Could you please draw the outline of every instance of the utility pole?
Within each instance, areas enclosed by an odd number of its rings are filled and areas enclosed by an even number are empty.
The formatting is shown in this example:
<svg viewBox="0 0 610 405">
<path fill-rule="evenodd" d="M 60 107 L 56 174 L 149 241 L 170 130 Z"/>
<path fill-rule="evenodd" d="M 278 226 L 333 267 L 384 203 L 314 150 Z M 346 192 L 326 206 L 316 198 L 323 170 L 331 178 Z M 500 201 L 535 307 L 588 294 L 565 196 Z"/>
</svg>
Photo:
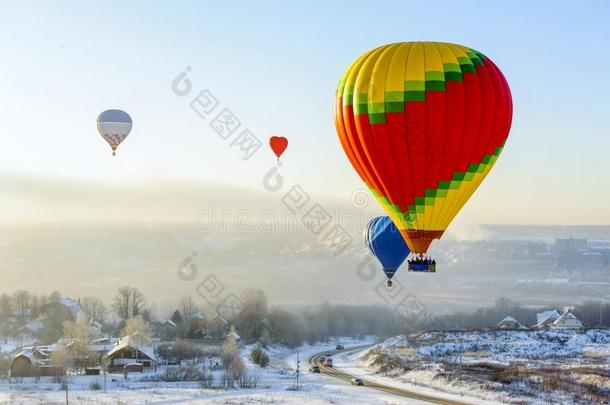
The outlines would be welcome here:
<svg viewBox="0 0 610 405">
<path fill-rule="evenodd" d="M 299 390 L 299 384 L 300 366 L 299 352 L 297 349 L 297 360 L 296 377 L 296 390 Z"/>
<path fill-rule="evenodd" d="M 102 358 L 101 363 L 104 381 L 104 392 L 107 392 L 107 378 L 106 365 L 107 357 L 104 355 Z"/>
<path fill-rule="evenodd" d="M 65 383 L 65 393 L 66 405 L 69 405 L 68 390 L 68 385 L 69 384 Z"/>
<path fill-rule="evenodd" d="M 462 370 L 463 359 L 462 357 L 463 345 L 463 341 L 461 335 L 458 341 L 459 343 L 459 360 L 460 374 Z M 460 333 L 459 331 L 458 333 Z"/>
</svg>

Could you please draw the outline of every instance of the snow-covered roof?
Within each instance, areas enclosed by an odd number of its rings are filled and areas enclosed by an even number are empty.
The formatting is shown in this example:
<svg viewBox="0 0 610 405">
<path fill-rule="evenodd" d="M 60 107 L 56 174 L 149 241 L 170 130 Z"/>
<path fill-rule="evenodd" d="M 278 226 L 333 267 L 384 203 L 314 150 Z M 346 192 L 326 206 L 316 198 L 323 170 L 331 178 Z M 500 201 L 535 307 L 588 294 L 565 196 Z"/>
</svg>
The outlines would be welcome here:
<svg viewBox="0 0 610 405">
<path fill-rule="evenodd" d="M 522 325 L 522 324 L 513 317 L 509 315 L 510 316 L 507 316 L 501 321 L 497 324 L 498 327 L 502 327 L 506 325 L 513 324 L 517 327 L 520 328 L 524 327 Z"/>
<path fill-rule="evenodd" d="M 59 303 L 67 307 L 70 311 L 74 319 L 75 318 L 77 317 L 78 313 L 82 311 L 81 305 L 76 301 L 70 298 L 66 297 L 59 299 Z"/>
<path fill-rule="evenodd" d="M 45 346 L 33 346 L 23 347 L 22 350 L 13 356 L 13 361 L 17 358 L 22 356 L 28 358 L 33 365 L 40 366 L 46 366 L 50 365 L 51 358 L 50 357 L 53 352 L 58 350 L 59 346 L 55 344 L 51 345 Z"/>
<path fill-rule="evenodd" d="M 168 318 L 168 319 L 165 320 L 162 324 L 171 326 L 172 327 L 177 327 L 176 323 L 172 321 L 172 320 Z"/>
<path fill-rule="evenodd" d="M 152 346 L 138 345 L 133 339 L 128 336 L 119 339 L 117 343 L 111 350 L 106 353 L 106 357 L 111 357 L 115 353 L 125 348 L 130 347 L 139 351 L 151 359 L 155 360 L 155 355 L 154 350 Z"/>
<path fill-rule="evenodd" d="M 20 357 L 24 357 L 28 358 L 33 365 L 39 365 L 39 362 L 37 358 L 33 356 L 33 354 L 31 351 L 23 350 L 13 356 L 13 362 L 16 358 Z"/>
<path fill-rule="evenodd" d="M 103 325 L 98 321 L 93 319 L 90 319 L 89 323 L 91 324 L 89 325 L 97 329 L 102 329 Z"/>
<path fill-rule="evenodd" d="M 548 310 L 550 311 L 546 311 L 537 314 L 537 324 L 542 324 L 550 318 L 554 320 L 560 317 L 562 315 L 556 310 Z"/>
<path fill-rule="evenodd" d="M 36 319 L 29 322 L 25 325 L 19 330 L 21 332 L 25 332 L 29 331 L 33 333 L 37 333 L 41 331 L 44 327 L 44 323 L 39 319 Z"/>
<path fill-rule="evenodd" d="M 116 344 L 117 340 L 116 338 L 106 336 L 108 337 L 103 337 L 92 340 L 92 343 L 97 344 L 103 344 L 105 343 Z"/>
<path fill-rule="evenodd" d="M 231 337 L 235 339 L 236 340 L 240 340 L 241 338 L 239 334 L 237 332 L 233 331 L 228 333 L 225 335 L 225 338 Z"/>
<path fill-rule="evenodd" d="M 565 321 L 570 320 L 574 321 L 574 324 L 577 324 L 582 325 L 581 321 L 577 319 L 577 317 L 569 311 L 567 311 L 558 318 L 551 324 L 554 326 L 561 326 Z"/>
<path fill-rule="evenodd" d="M 92 340 L 88 347 L 89 347 L 89 350 L 97 352 L 106 352 L 112 348 L 117 343 L 117 339 L 112 337 L 103 337 L 105 338 L 100 338 Z"/>
</svg>

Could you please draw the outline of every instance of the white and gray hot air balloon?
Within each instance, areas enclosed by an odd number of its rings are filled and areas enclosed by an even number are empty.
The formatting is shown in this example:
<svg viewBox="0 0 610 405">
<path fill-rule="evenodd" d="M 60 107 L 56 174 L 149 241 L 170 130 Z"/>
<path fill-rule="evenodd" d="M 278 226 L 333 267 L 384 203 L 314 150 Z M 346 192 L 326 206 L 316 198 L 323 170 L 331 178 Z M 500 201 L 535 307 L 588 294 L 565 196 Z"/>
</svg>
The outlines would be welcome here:
<svg viewBox="0 0 610 405">
<path fill-rule="evenodd" d="M 130 132 L 133 124 L 130 116 L 125 111 L 114 109 L 109 109 L 100 114 L 97 119 L 97 126 L 98 130 L 102 136 L 110 146 L 114 157 L 117 147 L 123 142 Z"/>
</svg>

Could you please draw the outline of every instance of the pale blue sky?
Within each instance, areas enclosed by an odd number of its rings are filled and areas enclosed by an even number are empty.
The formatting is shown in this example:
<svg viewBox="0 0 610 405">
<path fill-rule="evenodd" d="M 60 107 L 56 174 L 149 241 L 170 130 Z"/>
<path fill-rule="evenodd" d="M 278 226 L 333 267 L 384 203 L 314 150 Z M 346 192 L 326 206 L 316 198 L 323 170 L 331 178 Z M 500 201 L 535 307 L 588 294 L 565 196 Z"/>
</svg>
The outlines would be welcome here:
<svg viewBox="0 0 610 405">
<path fill-rule="evenodd" d="M 223 106 L 231 109 L 265 144 L 269 135 L 285 135 L 291 140 L 282 167 L 289 183 L 299 183 L 312 192 L 346 199 L 361 184 L 344 156 L 335 133 L 332 115 L 333 92 L 341 73 L 359 54 L 382 43 L 416 40 L 448 41 L 468 45 L 491 57 L 503 71 L 511 86 L 515 108 L 513 126 L 503 156 L 459 219 L 467 222 L 596 224 L 610 222 L 610 102 L 610 27 L 609 2 L 439 2 L 210 2 L 4 2 L 0 16 L 0 131 L 4 152 L 0 161 L 0 172 L 67 177 L 148 184 L 162 178 L 213 180 L 260 190 L 262 176 L 275 162 L 266 147 L 247 162 L 188 107 L 191 97 L 179 98 L 170 91 L 170 81 L 188 65 L 194 90 L 209 88 Z M 134 120 L 133 130 L 114 159 L 94 126 L 97 115 L 106 108 L 126 109 Z"/>
</svg>

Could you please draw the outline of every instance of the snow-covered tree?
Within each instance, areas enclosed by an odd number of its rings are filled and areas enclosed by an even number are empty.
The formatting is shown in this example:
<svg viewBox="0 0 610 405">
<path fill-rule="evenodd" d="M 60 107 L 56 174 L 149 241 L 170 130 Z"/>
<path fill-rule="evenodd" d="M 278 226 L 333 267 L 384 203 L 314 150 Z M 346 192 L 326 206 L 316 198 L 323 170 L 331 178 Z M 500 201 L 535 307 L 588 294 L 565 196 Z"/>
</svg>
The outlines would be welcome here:
<svg viewBox="0 0 610 405">
<path fill-rule="evenodd" d="M 70 340 L 66 349 L 71 358 L 78 364 L 84 367 L 90 366 L 95 363 L 94 355 L 89 348 L 92 340 L 98 337 L 99 333 L 98 329 L 90 325 L 89 318 L 87 314 L 81 311 L 77 316 L 76 321 L 67 321 L 63 323 L 64 337 Z"/>
<path fill-rule="evenodd" d="M 125 325 L 121 332 L 121 337 L 128 336 L 135 342 L 138 344 L 147 344 L 150 339 L 150 327 L 148 323 L 140 316 L 135 316 L 137 317 L 130 318 L 126 320 Z"/>
</svg>

